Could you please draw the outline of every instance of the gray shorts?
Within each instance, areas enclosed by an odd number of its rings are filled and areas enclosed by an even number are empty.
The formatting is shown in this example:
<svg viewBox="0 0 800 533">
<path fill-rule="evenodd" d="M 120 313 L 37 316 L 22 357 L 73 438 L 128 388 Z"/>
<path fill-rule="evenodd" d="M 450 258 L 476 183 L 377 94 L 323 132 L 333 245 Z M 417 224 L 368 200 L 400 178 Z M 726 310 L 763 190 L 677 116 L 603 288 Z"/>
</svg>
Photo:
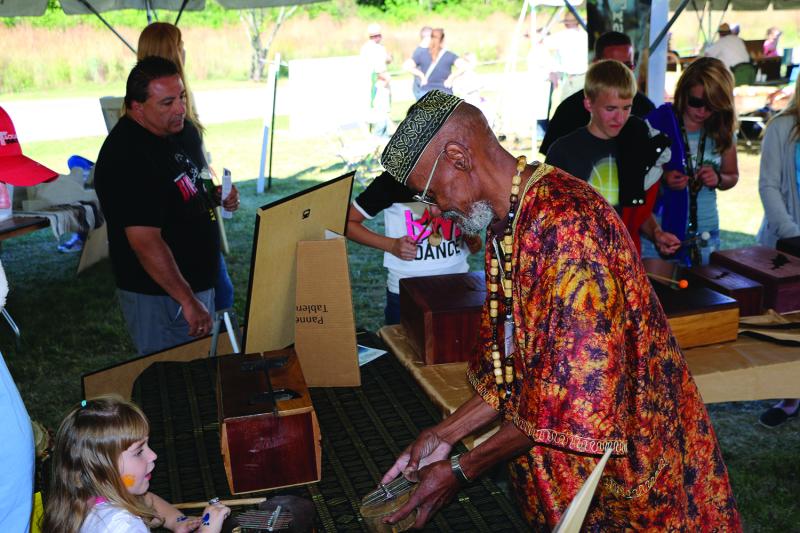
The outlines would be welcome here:
<svg viewBox="0 0 800 533">
<path fill-rule="evenodd" d="M 184 317 L 179 304 L 169 296 L 161 296 L 138 293 L 118 289 L 117 292 L 122 312 L 129 332 L 140 356 L 157 352 L 195 339 L 188 335 L 188 323 Z M 214 288 L 194 294 L 214 316 Z"/>
</svg>

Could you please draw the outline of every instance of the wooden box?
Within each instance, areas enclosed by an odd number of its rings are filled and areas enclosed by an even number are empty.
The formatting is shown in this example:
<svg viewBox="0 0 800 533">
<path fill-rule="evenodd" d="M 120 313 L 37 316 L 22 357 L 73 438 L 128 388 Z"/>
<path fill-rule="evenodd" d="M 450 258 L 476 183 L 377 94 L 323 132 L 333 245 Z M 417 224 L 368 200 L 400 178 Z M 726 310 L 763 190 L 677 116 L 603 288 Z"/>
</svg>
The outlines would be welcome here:
<svg viewBox="0 0 800 533">
<path fill-rule="evenodd" d="M 401 321 L 414 348 L 425 364 L 435 364 L 465 361 L 469 359 L 478 340 L 481 310 L 486 296 L 484 272 L 469 273 L 409 278 L 400 280 L 400 297 Z"/>
<path fill-rule="evenodd" d="M 776 244 L 776 249 L 780 251 L 796 257 L 800 257 L 800 236 L 796 236 L 798 237 L 794 237 L 783 239 L 779 239 Z"/>
<path fill-rule="evenodd" d="M 800 309 L 800 258 L 769 248 L 761 246 L 755 246 L 746 248 L 720 251 L 711 254 L 711 262 L 729 269 L 761 283 L 764 287 L 764 308 L 771 308 L 780 313 L 792 311 Z"/>
<path fill-rule="evenodd" d="M 257 354 L 233 355 L 218 358 L 217 399 L 222 455 L 231 492 L 237 494 L 308 483 L 318 481 L 321 476 L 321 451 L 319 426 L 297 356 L 291 349 Z"/>
<path fill-rule="evenodd" d="M 676 289 L 654 281 L 653 286 L 669 321 L 673 333 L 682 349 L 737 340 L 738 331 L 739 309 L 736 300 L 704 287 L 690 285 L 687 289 Z"/>
<path fill-rule="evenodd" d="M 763 299 L 764 287 L 760 283 L 735 272 L 725 267 L 714 264 L 695 266 L 683 272 L 690 284 L 697 284 L 709 288 L 734 299 L 738 302 L 740 316 L 760 315 L 763 311 Z"/>
</svg>

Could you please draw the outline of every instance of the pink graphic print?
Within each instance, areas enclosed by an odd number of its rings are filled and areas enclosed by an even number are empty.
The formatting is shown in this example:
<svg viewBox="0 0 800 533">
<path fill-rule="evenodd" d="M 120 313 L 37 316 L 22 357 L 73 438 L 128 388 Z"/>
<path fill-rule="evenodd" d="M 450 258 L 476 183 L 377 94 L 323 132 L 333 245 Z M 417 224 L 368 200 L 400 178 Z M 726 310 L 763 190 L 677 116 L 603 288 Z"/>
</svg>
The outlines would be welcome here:
<svg viewBox="0 0 800 533">
<path fill-rule="evenodd" d="M 414 220 L 414 214 L 409 208 L 405 212 L 405 218 L 407 235 L 417 242 L 425 240 L 439 228 L 441 228 L 441 234 L 444 240 L 451 241 L 457 239 L 461 234 L 460 228 L 451 220 L 439 217 L 434 218 L 432 223 L 428 226 L 428 222 L 431 220 L 431 216 L 427 208 L 418 220 Z"/>
<path fill-rule="evenodd" d="M 195 195 L 197 194 L 197 190 L 195 186 L 191 180 L 186 173 L 182 173 L 174 180 L 181 193 L 184 202 L 186 202 Z"/>
</svg>

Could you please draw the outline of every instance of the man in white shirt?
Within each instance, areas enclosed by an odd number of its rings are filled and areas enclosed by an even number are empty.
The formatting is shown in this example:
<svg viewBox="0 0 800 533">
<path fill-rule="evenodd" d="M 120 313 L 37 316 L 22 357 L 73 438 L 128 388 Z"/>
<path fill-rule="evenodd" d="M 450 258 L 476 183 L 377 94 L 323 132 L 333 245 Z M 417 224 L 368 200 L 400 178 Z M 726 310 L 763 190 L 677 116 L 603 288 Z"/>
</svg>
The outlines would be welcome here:
<svg viewBox="0 0 800 533">
<path fill-rule="evenodd" d="M 722 23 L 718 29 L 719 39 L 707 48 L 704 55 L 708 57 L 713 57 L 719 59 L 730 68 L 741 63 L 746 63 L 750 62 L 750 57 L 743 40 L 732 33 L 730 27 L 727 23 Z"/>
</svg>

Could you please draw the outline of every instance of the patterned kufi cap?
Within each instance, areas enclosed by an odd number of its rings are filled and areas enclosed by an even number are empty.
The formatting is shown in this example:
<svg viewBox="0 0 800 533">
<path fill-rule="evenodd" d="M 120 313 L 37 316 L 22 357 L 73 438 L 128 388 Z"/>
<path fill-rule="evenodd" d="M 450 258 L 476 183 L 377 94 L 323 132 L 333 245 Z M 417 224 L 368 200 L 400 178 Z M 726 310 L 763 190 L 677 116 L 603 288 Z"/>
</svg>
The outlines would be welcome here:
<svg viewBox="0 0 800 533">
<path fill-rule="evenodd" d="M 386 170 L 400 183 L 405 184 L 409 175 L 414 168 L 425 149 L 439 130 L 463 100 L 455 96 L 434 89 L 426 94 L 410 108 L 407 116 L 401 123 L 387 145 L 381 156 L 381 162 Z"/>
</svg>

